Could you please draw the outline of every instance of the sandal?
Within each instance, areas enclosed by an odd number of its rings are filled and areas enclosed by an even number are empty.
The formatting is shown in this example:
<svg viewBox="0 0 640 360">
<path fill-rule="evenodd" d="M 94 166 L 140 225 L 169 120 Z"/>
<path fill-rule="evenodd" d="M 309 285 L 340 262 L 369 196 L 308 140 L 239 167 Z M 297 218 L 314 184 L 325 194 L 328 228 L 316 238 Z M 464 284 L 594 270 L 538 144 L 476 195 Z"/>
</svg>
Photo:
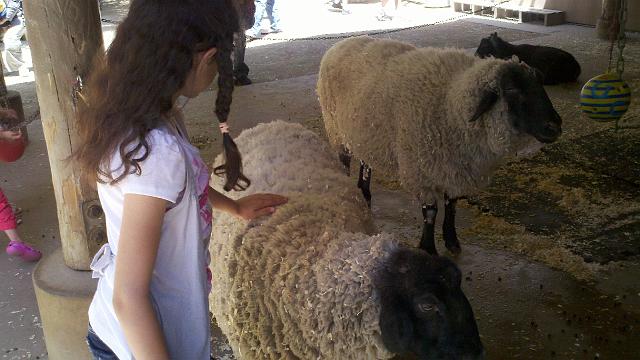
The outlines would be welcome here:
<svg viewBox="0 0 640 360">
<path fill-rule="evenodd" d="M 12 203 L 10 203 L 10 205 L 12 209 L 15 216 L 18 216 L 22 214 L 23 213 L 23 209 Z"/>
<path fill-rule="evenodd" d="M 18 256 L 22 258 L 22 260 L 29 262 L 34 262 L 39 260 L 42 256 L 41 252 L 33 248 L 27 244 L 22 242 L 11 241 L 6 249 L 7 254 L 11 256 Z"/>
</svg>

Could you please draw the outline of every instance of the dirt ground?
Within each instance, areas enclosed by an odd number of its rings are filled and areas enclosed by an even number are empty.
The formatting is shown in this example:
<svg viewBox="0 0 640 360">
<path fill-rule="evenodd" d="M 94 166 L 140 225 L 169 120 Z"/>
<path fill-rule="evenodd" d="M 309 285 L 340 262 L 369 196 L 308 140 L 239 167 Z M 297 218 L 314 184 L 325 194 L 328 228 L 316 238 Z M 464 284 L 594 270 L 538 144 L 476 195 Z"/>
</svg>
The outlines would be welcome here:
<svg viewBox="0 0 640 360">
<path fill-rule="evenodd" d="M 607 69 L 607 43 L 596 39 L 592 28 L 572 25 L 549 27 L 469 18 L 377 36 L 408 41 L 416 46 L 457 47 L 474 51 L 479 39 L 496 30 L 506 41 L 557 46 L 573 53 L 584 69 L 578 84 L 546 87 L 549 95 L 563 119 L 563 138 L 532 158 L 510 161 L 498 171 L 491 186 L 481 193 L 468 198 L 458 212 L 458 225 L 464 252 L 454 259 L 465 275 L 464 288 L 474 309 L 488 359 L 640 359 L 640 195 L 639 130 L 630 128 L 615 131 L 612 123 L 596 123 L 584 117 L 578 109 L 579 90 L 584 82 Z M 235 89 L 231 121 L 233 135 L 258 123 L 281 119 L 298 122 L 322 135 L 323 125 L 315 91 L 316 74 L 322 54 L 339 39 L 302 41 L 261 40 L 250 43 L 246 57 L 255 84 Z M 55 204 L 41 123 L 30 124 L 31 145 L 20 162 L 0 165 L 0 185 L 10 199 L 24 209 L 22 231 L 26 238 L 48 254 L 59 246 Z M 3 252 L 0 256 L 0 348 L 2 359 L 47 358 L 30 277 L 33 266 L 7 257 Z M 379 229 L 403 234 L 409 244 L 417 244 L 421 229 L 419 205 L 401 192 L 374 185 L 373 211 Z M 379 4 L 354 5 L 349 16 L 328 12 L 320 2 L 313 2 L 316 15 L 303 26 L 291 20 L 291 27 L 280 38 L 326 34 L 332 32 L 351 33 L 361 29 L 373 30 L 380 25 L 370 21 Z M 215 94 L 212 90 L 191 101 L 186 108 L 191 138 L 209 161 L 221 150 L 220 139 L 214 128 L 212 108 Z M 449 19 L 453 15 L 441 9 L 426 9 L 419 4 L 405 2 L 399 20 L 384 27 L 403 27 Z M 640 35 L 630 34 L 625 54 L 626 62 L 625 77 L 635 95 L 640 88 Z M 19 83 L 19 79 L 9 79 L 10 88 L 21 92 L 27 116 L 37 107 L 34 81 Z M 103 1 L 103 17 L 117 20 L 126 13 L 126 1 Z M 234 358 L 219 331 L 213 339 L 214 354 L 221 359 Z M 636 100 L 626 115 L 623 127 L 638 126 L 640 107 Z M 115 26 L 105 23 L 105 40 L 111 37 Z M 292 4 L 291 14 L 299 10 Z"/>
</svg>

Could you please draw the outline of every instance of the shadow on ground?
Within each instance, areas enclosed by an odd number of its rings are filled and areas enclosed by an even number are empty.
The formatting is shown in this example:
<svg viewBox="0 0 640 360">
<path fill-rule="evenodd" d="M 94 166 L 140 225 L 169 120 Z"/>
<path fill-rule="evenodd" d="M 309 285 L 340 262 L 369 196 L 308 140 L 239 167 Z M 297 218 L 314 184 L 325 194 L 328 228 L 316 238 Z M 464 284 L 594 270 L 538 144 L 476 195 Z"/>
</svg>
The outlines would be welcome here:
<svg viewBox="0 0 640 360">
<path fill-rule="evenodd" d="M 627 260 L 640 255 L 640 160 L 640 130 L 606 130 L 547 147 L 542 153 L 532 159 L 509 164 L 501 169 L 494 178 L 493 184 L 480 195 L 469 199 L 470 203 L 510 223 L 519 225 L 532 234 L 556 238 L 559 243 L 584 259 L 586 263 L 595 262 L 603 265 L 613 261 Z"/>
</svg>

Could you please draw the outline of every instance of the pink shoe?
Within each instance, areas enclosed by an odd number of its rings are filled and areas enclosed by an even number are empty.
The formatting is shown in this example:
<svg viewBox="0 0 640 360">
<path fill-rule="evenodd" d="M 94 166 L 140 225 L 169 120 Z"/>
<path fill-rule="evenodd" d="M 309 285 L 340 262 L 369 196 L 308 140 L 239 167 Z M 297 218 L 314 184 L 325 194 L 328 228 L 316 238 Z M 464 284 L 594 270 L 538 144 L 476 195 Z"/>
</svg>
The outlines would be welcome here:
<svg viewBox="0 0 640 360">
<path fill-rule="evenodd" d="M 19 242 L 11 241 L 6 249 L 7 254 L 11 256 L 20 256 L 24 261 L 31 262 L 38 261 L 42 256 L 41 252 L 33 248 L 25 243 Z"/>
</svg>

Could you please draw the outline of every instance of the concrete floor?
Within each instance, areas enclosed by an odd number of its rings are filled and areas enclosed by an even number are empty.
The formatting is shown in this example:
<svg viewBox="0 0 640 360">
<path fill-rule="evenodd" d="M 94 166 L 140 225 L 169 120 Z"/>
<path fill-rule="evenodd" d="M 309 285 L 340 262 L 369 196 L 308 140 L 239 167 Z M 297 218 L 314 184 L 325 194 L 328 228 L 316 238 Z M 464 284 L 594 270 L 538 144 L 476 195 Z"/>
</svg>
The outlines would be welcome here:
<svg viewBox="0 0 640 360">
<path fill-rule="evenodd" d="M 480 205 L 469 205 L 459 210 L 459 229 L 462 234 L 463 254 L 455 259 L 465 275 L 464 287 L 474 309 L 489 359 L 640 359 L 640 281 L 640 262 L 636 256 L 606 265 L 587 263 L 583 259 L 567 250 L 567 266 L 534 255 L 533 248 L 512 245 L 539 243 L 554 249 L 565 249 L 550 236 L 541 239 L 525 228 L 512 228 L 509 219 L 479 211 L 483 204 L 492 204 L 480 198 Z M 246 54 L 254 85 L 235 89 L 231 121 L 233 134 L 258 123 L 281 119 L 298 122 L 322 134 L 321 115 L 315 92 L 316 73 L 321 56 L 337 39 L 287 42 L 274 40 L 251 42 Z M 554 45 L 570 50 L 583 66 L 582 82 L 606 68 L 606 44 L 595 39 L 591 28 L 567 25 L 548 28 L 467 18 L 459 21 L 379 35 L 410 42 L 418 46 L 453 46 L 473 50 L 481 38 L 494 31 L 510 41 Z M 31 144 L 22 160 L 12 164 L 0 164 L 0 185 L 8 197 L 24 209 L 23 224 L 20 229 L 26 240 L 36 244 L 47 255 L 59 246 L 56 211 L 41 123 L 29 125 Z M 3 251 L 0 257 L 0 351 L 2 359 L 47 358 L 30 277 L 34 265 L 8 258 Z M 299 19 L 300 3 L 290 2 L 288 30 L 278 36 L 283 38 L 377 29 L 381 26 L 373 18 L 379 4 L 353 5 L 351 15 L 328 12 L 320 2 L 304 3 L 311 16 Z M 408 242 L 416 244 L 420 231 L 418 205 L 401 193 L 387 190 L 375 186 L 373 209 L 378 226 L 383 230 L 404 234 Z M 580 84 L 547 88 L 549 95 L 563 117 L 565 131 L 562 141 L 567 142 L 609 129 L 612 125 L 588 122 L 581 117 L 575 105 Z M 219 137 L 212 126 L 214 93 L 208 92 L 188 104 L 186 110 L 193 142 L 200 147 L 206 159 L 212 159 L 221 147 Z M 459 16 L 442 10 L 425 9 L 415 4 L 405 3 L 399 20 L 381 25 L 387 28 L 435 22 Z M 640 67 L 635 59 L 640 58 L 640 42 L 637 35 L 632 35 L 628 44 L 627 78 L 635 94 L 640 88 Z M 10 88 L 21 92 L 28 116 L 36 105 L 35 86 L 31 79 L 10 78 Z M 126 1 L 105 1 L 103 17 L 117 19 L 126 13 Z M 232 359 L 223 339 L 216 338 L 213 344 L 218 357 Z M 499 228 L 513 232 L 513 236 L 502 242 L 491 241 L 491 234 Z M 628 114 L 637 125 L 638 107 L 637 102 Z M 105 39 L 109 40 L 114 27 L 105 24 Z M 637 247 L 640 239 L 632 237 L 631 242 Z M 589 277 L 577 276 L 587 269 Z"/>
</svg>

